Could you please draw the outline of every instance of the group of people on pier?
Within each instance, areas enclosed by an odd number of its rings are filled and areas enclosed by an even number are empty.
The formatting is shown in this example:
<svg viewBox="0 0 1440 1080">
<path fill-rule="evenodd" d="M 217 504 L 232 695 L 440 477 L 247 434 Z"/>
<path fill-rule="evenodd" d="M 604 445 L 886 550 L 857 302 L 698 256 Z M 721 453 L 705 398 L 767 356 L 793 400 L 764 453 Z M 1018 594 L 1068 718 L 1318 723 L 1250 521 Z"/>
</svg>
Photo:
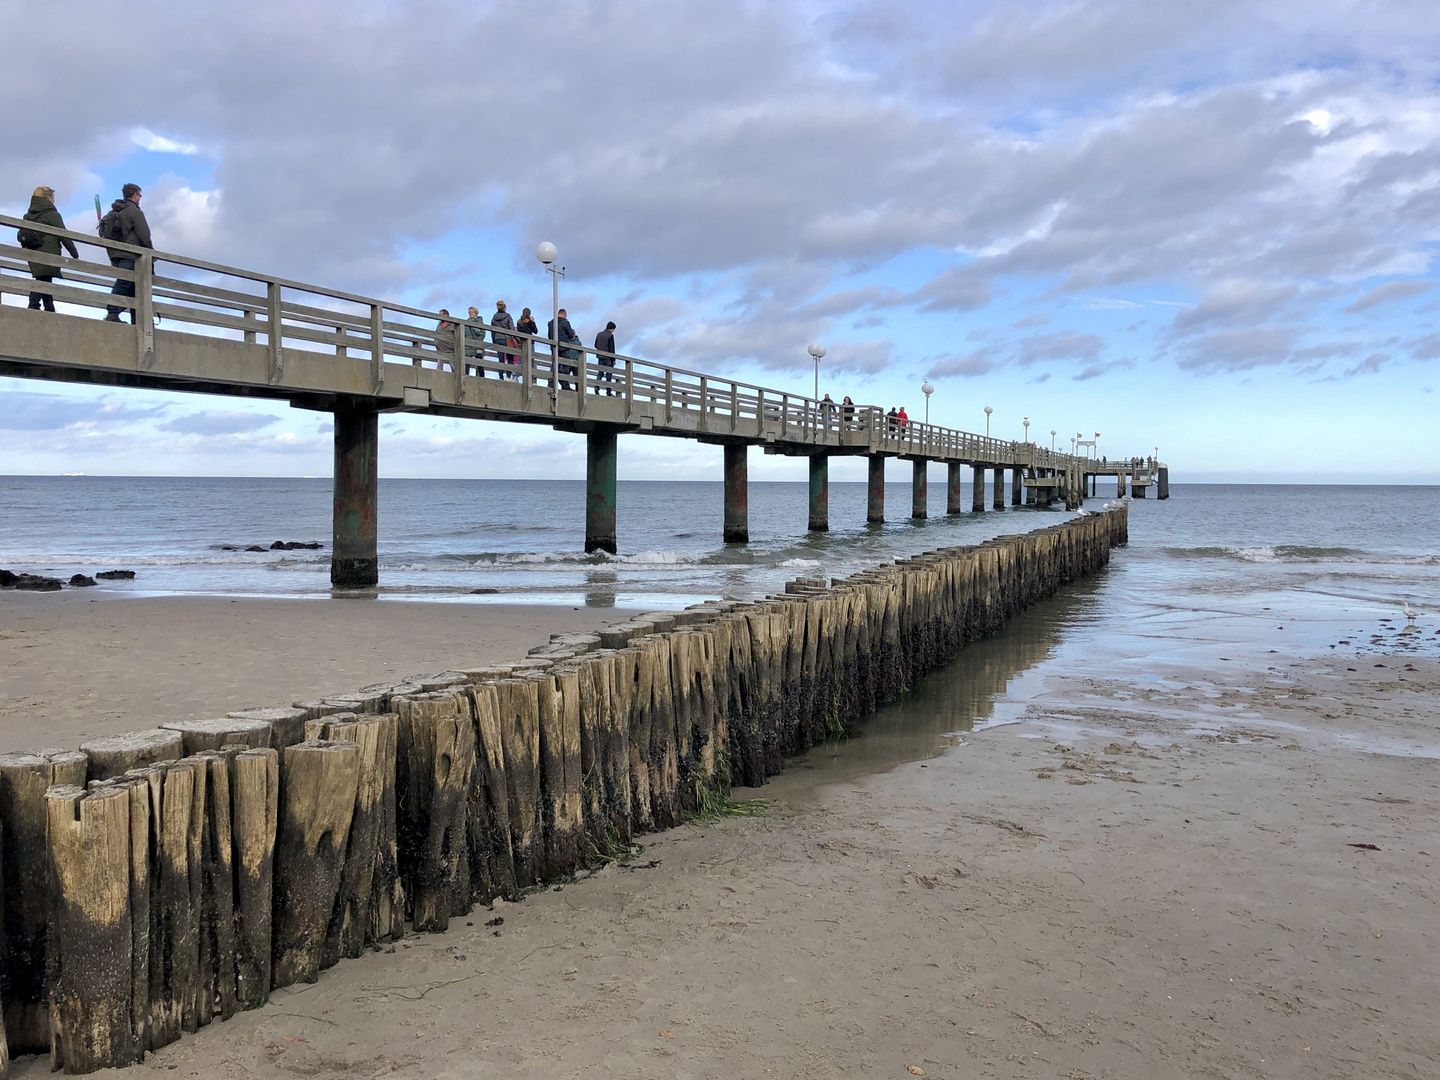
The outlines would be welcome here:
<svg viewBox="0 0 1440 1080">
<path fill-rule="evenodd" d="M 521 338 L 516 333 L 539 337 L 539 328 L 530 308 L 524 306 L 518 321 L 508 312 L 506 300 L 496 300 L 496 308 L 487 324 L 476 306 L 469 306 L 462 334 L 458 334 L 461 324 L 452 318 L 447 308 L 439 309 L 440 320 L 436 327 L 434 344 L 439 357 L 436 362 L 443 368 L 447 362 L 445 356 L 455 356 L 457 339 L 463 340 L 463 361 L 475 361 L 465 368 L 483 378 L 487 372 L 480 362 L 486 353 L 486 325 L 496 360 L 501 364 L 518 367 L 520 363 Z M 574 390 L 574 384 L 563 377 L 576 378 L 581 360 L 580 339 L 569 320 L 566 309 L 560 308 L 558 318 L 547 321 L 545 337 L 559 344 L 554 373 L 562 390 Z M 593 347 L 597 354 L 597 363 L 602 369 L 597 381 L 612 383 L 615 363 L 615 323 L 609 320 L 605 327 L 596 334 Z M 496 376 L 503 380 L 520 378 L 520 372 L 499 371 Z M 603 393 L 614 396 L 614 387 L 606 387 Z"/>
<path fill-rule="evenodd" d="M 142 191 L 139 185 L 127 182 L 122 189 L 122 197 L 114 201 L 109 211 L 102 217 L 96 199 L 97 230 L 101 238 L 143 248 L 154 248 L 148 223 L 140 206 Z M 55 190 L 45 184 L 34 189 L 29 208 L 23 217 L 25 221 L 58 229 L 66 229 L 65 221 L 55 205 Z M 19 247 L 45 255 L 60 256 L 63 245 L 72 259 L 80 259 L 76 244 L 68 238 L 23 228 L 16 231 Z M 47 262 L 32 262 L 28 263 L 32 276 L 38 284 L 50 284 L 64 276 L 60 268 Z M 29 309 L 55 312 L 54 295 L 37 288 L 28 295 Z M 135 258 L 121 251 L 110 251 L 109 258 L 112 266 L 130 271 L 135 270 Z M 113 295 L 133 298 L 136 293 L 134 279 L 117 279 L 111 290 Z M 111 304 L 107 309 L 106 321 L 119 322 L 126 307 Z"/>
</svg>

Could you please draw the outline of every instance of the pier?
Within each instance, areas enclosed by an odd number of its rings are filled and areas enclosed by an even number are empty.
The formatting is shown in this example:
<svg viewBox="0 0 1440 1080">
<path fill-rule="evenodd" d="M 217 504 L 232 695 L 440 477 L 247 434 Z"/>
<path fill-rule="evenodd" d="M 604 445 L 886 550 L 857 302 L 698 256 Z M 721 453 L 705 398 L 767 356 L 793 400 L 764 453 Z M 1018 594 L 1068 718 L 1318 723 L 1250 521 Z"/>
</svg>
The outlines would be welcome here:
<svg viewBox="0 0 1440 1080">
<path fill-rule="evenodd" d="M 748 451 L 809 458 L 808 529 L 829 529 L 829 459 L 840 455 L 868 458 L 867 523 L 885 522 L 885 460 L 892 457 L 913 462 L 911 519 L 929 517 L 928 465 L 942 461 L 947 467 L 946 514 L 961 514 L 962 468 L 972 469 L 972 513 L 984 513 L 987 471 L 993 483 L 992 509 L 1004 509 L 1007 470 L 1011 505 L 1079 507 L 1098 477 L 1115 478 L 1118 495 L 1168 497 L 1168 467 L 1148 457 L 1109 462 L 910 420 L 898 422 L 875 406 L 846 406 L 668 365 L 506 330 L 514 345 L 496 345 L 490 325 L 180 255 L 133 247 L 0 215 L 0 227 L 32 229 L 68 238 L 96 256 L 74 260 L 0 243 L 0 295 L 27 296 L 35 287 L 28 264 L 53 265 L 65 276 L 42 289 L 81 311 L 56 314 L 0 303 L 0 376 L 270 399 L 334 415 L 334 506 L 331 581 L 337 588 L 363 588 L 377 584 L 379 414 L 406 412 L 549 426 L 587 438 L 586 551 L 617 552 L 616 479 L 620 434 L 691 439 L 724 447 L 724 541 L 748 543 Z M 134 323 L 103 321 L 107 306 L 129 310 Z M 134 271 L 108 265 L 107 250 L 135 259 Z M 134 298 L 109 293 L 116 279 L 134 282 Z"/>
</svg>

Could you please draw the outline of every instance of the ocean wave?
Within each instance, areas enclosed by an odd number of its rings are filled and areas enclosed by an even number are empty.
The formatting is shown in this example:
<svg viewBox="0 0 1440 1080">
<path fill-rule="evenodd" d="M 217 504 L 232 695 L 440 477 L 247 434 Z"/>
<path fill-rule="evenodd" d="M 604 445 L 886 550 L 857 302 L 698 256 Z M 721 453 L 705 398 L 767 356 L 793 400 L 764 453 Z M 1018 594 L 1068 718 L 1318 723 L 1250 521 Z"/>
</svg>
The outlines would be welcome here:
<svg viewBox="0 0 1440 1080">
<path fill-rule="evenodd" d="M 1348 547 L 1325 547 L 1281 544 L 1245 547 L 1238 546 L 1167 547 L 1160 549 L 1164 555 L 1178 559 L 1226 559 L 1249 563 L 1312 564 L 1337 562 L 1382 565 L 1440 565 L 1440 556 L 1428 554 L 1420 555 L 1407 555 L 1374 552 Z"/>
</svg>

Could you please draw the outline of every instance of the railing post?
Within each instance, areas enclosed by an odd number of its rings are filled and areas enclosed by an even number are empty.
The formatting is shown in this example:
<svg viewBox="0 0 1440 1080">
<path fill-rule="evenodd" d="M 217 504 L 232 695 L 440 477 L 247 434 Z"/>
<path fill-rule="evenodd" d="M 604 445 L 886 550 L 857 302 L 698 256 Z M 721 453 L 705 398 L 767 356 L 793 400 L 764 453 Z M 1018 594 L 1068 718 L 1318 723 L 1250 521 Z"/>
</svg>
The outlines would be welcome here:
<svg viewBox="0 0 1440 1080">
<path fill-rule="evenodd" d="M 371 358 L 374 393 L 379 394 L 382 389 L 384 380 L 384 345 L 383 308 L 381 304 L 375 303 L 370 305 Z"/>
<path fill-rule="evenodd" d="M 465 364 L 465 336 L 468 320 L 462 321 L 457 319 L 452 323 L 454 336 L 453 370 L 455 375 L 454 384 L 455 404 L 463 403 Z M 483 359 L 483 345 L 480 355 Z"/>
<path fill-rule="evenodd" d="M 586 411 L 586 398 L 588 391 L 588 356 L 583 348 L 578 350 L 577 377 L 576 386 L 579 394 L 578 401 L 578 414 L 584 416 Z"/>
<path fill-rule="evenodd" d="M 255 329 L 248 329 L 243 332 L 243 339 L 246 344 L 253 344 L 257 341 Z M 255 322 L 255 313 L 253 309 L 247 308 L 244 313 L 243 317 L 246 323 L 253 326 Z"/>
<path fill-rule="evenodd" d="M 708 414 L 708 382 L 706 376 L 700 376 L 700 414 L 699 427 L 702 431 L 708 429 L 707 412 Z"/>
<path fill-rule="evenodd" d="M 627 358 L 625 362 L 625 413 L 627 421 L 631 419 L 633 408 L 634 386 L 634 377 L 633 360 Z"/>
<path fill-rule="evenodd" d="M 348 356 L 347 346 L 345 340 L 347 336 L 347 331 L 344 324 L 340 324 L 336 328 L 337 337 L 340 339 L 335 346 L 335 356 L 344 357 Z"/>
<path fill-rule="evenodd" d="M 528 410 L 530 406 L 531 390 L 533 382 L 533 339 L 527 338 L 522 341 L 521 350 L 522 408 Z"/>
<path fill-rule="evenodd" d="M 788 438 L 788 394 L 782 394 L 780 410 L 781 416 L 781 438 Z"/>
<path fill-rule="evenodd" d="M 154 364 L 153 273 L 153 256 L 146 253 L 138 256 L 135 262 L 135 297 L 136 305 L 133 311 L 134 324 L 137 334 L 137 349 L 140 370 L 149 370 Z"/>
<path fill-rule="evenodd" d="M 283 334 L 281 304 L 281 286 L 276 282 L 268 282 L 267 287 L 267 337 L 270 367 L 269 381 L 273 384 L 281 380 L 283 369 L 283 359 L 282 346 Z"/>
<path fill-rule="evenodd" d="M 730 429 L 734 433 L 738 421 L 739 405 L 739 396 L 738 385 L 733 382 L 731 383 L 730 424 Z"/>
<path fill-rule="evenodd" d="M 665 421 L 668 427 L 672 419 L 673 395 L 673 370 L 667 367 L 665 371 Z"/>
</svg>

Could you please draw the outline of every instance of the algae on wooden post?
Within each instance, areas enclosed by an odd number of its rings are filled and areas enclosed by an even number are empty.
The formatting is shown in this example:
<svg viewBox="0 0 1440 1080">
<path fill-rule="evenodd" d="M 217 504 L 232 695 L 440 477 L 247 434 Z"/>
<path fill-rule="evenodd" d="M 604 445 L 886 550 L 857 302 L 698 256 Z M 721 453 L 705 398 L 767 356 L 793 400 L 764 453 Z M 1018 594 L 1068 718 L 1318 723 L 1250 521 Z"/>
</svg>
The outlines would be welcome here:
<svg viewBox="0 0 1440 1080">
<path fill-rule="evenodd" d="M 98 787 L 92 794 L 75 785 L 51 787 L 46 795 L 50 877 L 53 891 L 50 924 L 50 1018 L 52 1069 L 74 1074 L 133 1064 L 144 1051 L 136 1046 L 132 1017 L 130 793 L 123 787 Z"/>
<path fill-rule="evenodd" d="M 84 785 L 87 765 L 84 753 L 47 747 L 36 751 L 0 754 L 0 866 L 0 893 L 3 897 L 5 978 L 4 1019 L 9 1051 L 14 1054 L 39 1053 L 49 1050 L 48 995 L 46 989 L 46 946 L 50 908 L 49 878 L 40 869 L 46 865 L 47 789 L 57 785 Z"/>
<path fill-rule="evenodd" d="M 337 898 L 360 772 L 359 748 L 353 743 L 313 740 L 286 747 L 281 758 L 280 810 L 274 864 L 275 885 L 272 984 L 276 989 L 298 982 L 315 983 L 320 970 L 326 933 Z"/>
<path fill-rule="evenodd" d="M 233 755 L 229 760 L 234 860 L 236 925 L 235 930 L 235 965 L 236 999 L 240 1009 L 259 1008 L 266 1003 L 271 987 L 274 876 L 273 872 L 279 808 L 279 754 L 275 749 L 246 749 Z"/>
</svg>

